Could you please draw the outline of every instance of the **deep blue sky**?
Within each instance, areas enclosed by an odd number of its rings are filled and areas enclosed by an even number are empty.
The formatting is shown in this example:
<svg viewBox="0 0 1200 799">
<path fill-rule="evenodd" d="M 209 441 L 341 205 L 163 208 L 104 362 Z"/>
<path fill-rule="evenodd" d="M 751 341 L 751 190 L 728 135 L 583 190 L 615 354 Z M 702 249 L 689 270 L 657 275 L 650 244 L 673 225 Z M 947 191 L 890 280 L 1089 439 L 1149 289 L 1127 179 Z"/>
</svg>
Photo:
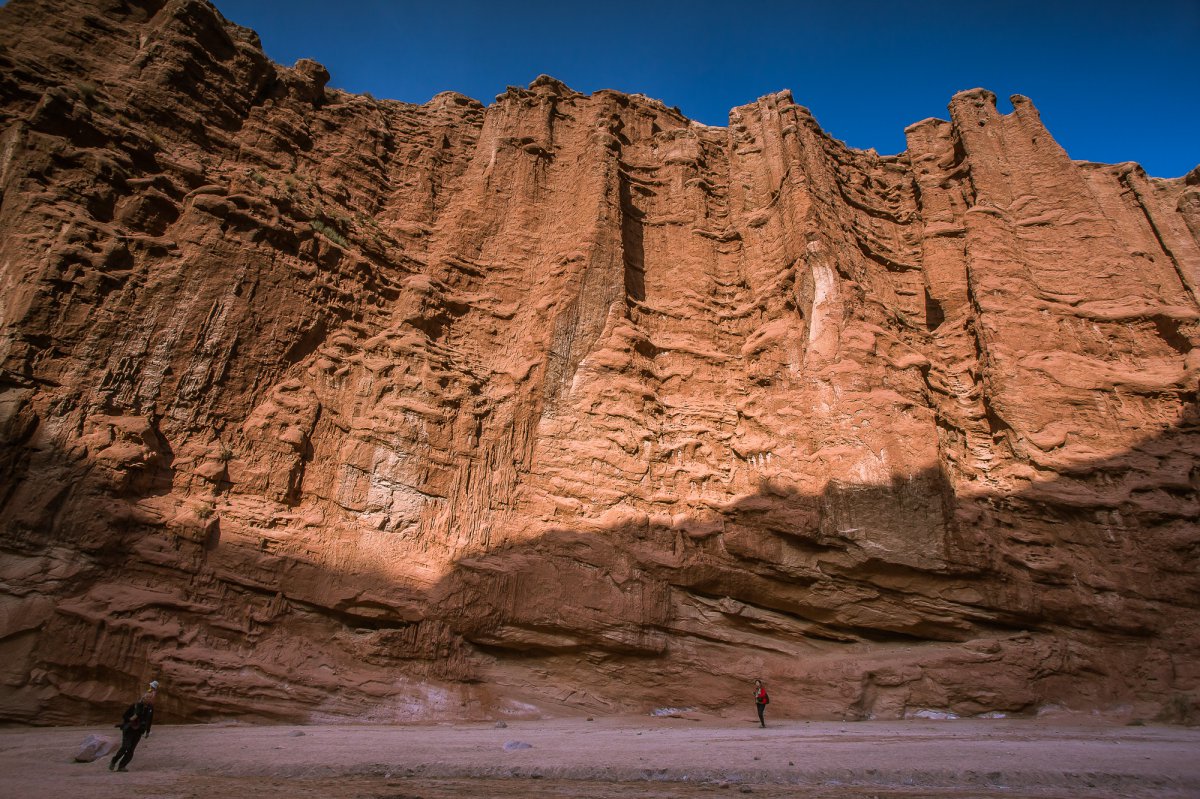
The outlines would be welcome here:
<svg viewBox="0 0 1200 799">
<path fill-rule="evenodd" d="M 763 0 L 609 0 L 602 2 L 563 0 L 341 0 L 213 0 L 227 19 L 258 31 L 268 56 L 287 66 L 306 56 L 328 67 L 333 87 L 421 104 L 440 91 L 455 90 L 489 103 L 509 85 L 525 85 L 544 72 L 585 93 L 606 87 L 656 97 L 700 122 L 725 126 L 729 109 L 787 87 L 829 132 L 855 147 L 891 154 L 905 149 L 903 127 L 929 116 L 947 118 L 946 105 L 954 92 L 979 86 L 995 91 L 1005 112 L 1012 92 L 1030 96 L 1051 132 L 1073 158 L 1105 162 L 1138 161 L 1154 176 L 1179 177 L 1200 162 L 1200 0 L 976 0 L 914 2 L 870 0 L 767 2 Z"/>
</svg>

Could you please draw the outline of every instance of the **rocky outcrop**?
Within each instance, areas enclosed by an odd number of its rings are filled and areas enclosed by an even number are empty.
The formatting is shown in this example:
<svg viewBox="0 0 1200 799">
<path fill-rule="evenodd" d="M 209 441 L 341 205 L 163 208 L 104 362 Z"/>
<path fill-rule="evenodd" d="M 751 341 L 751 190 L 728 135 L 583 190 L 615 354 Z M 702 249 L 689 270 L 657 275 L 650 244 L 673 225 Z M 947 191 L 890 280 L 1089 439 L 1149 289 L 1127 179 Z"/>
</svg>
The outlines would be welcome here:
<svg viewBox="0 0 1200 799">
<path fill-rule="evenodd" d="M 786 91 L 733 110 L 727 128 L 701 126 L 655 100 L 606 90 L 587 97 L 546 76 L 482 104 L 448 92 L 419 107 L 331 90 L 319 64 L 273 65 L 251 32 L 228 23 L 204 0 L 13 0 L 0 10 L 0 717 L 49 724 L 112 712 L 157 676 L 161 718 L 398 719 L 737 705 L 764 676 L 779 714 L 893 718 L 920 712 L 1032 712 L 1045 704 L 1179 714 L 1200 692 L 1197 375 L 1200 371 L 1200 171 L 1172 181 L 1148 177 L 1138 166 L 1072 162 L 1021 96 L 1006 115 L 983 89 L 955 95 L 949 117 L 910 126 L 907 152 L 885 157 L 832 140 Z"/>
</svg>

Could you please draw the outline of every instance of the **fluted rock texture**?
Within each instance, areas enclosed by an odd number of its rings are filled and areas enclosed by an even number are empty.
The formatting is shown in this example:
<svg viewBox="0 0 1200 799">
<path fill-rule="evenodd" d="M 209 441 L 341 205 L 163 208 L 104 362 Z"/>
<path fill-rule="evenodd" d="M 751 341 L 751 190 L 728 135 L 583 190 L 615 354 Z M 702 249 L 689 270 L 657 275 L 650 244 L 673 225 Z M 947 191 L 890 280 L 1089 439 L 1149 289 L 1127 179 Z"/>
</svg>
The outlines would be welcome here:
<svg viewBox="0 0 1200 799">
<path fill-rule="evenodd" d="M 846 148 L 784 91 L 732 111 L 727 129 L 699 125 L 653 99 L 605 90 L 586 97 L 545 76 L 483 104 L 448 92 L 419 107 L 331 90 L 319 64 L 273 65 L 251 32 L 226 22 L 205 0 L 10 0 L 0 17 L 0 718 L 49 724 L 110 712 L 156 676 L 162 718 L 395 719 L 746 706 L 749 678 L 765 677 L 780 715 L 896 717 L 930 708 L 958 713 L 1031 712 L 1050 704 L 1187 717 L 1200 694 L 1199 380 L 1200 172 L 1165 181 L 1135 166 L 1072 162 L 1021 96 L 1006 115 L 983 89 L 955 95 L 948 120 L 911 125 L 906 153 L 887 157 Z"/>
</svg>

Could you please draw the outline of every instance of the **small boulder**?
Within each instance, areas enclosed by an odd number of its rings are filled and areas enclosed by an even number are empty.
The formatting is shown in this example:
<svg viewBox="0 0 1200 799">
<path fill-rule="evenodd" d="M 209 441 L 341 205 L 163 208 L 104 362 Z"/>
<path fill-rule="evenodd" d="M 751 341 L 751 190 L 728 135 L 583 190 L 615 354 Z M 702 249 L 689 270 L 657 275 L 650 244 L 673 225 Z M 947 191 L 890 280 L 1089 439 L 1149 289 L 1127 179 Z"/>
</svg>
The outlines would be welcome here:
<svg viewBox="0 0 1200 799">
<path fill-rule="evenodd" d="M 115 744 L 111 739 L 93 734 L 89 734 L 83 741 L 74 757 L 74 762 L 92 762 L 98 758 L 108 754 L 113 751 Z"/>
<path fill-rule="evenodd" d="M 515 741 L 507 741 L 502 748 L 506 751 L 514 751 L 534 748 L 527 742 L 513 740 Z"/>
<path fill-rule="evenodd" d="M 502 729 L 507 728 L 508 725 L 503 721 L 497 721 L 494 726 L 494 727 L 498 729 Z"/>
</svg>

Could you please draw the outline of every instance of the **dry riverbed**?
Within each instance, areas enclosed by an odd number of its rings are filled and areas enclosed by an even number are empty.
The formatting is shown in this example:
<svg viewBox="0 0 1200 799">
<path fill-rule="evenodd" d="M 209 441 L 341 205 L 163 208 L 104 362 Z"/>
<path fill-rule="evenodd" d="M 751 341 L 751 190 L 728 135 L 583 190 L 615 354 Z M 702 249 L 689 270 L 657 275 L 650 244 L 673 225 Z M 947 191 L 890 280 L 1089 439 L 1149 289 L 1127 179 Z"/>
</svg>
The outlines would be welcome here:
<svg viewBox="0 0 1200 799">
<path fill-rule="evenodd" d="M 0 728 L 0 797 L 60 796 L 75 799 L 124 799 L 128 797 L 203 798 L 461 799 L 465 797 L 628 797 L 634 799 L 752 795 L 767 797 L 1097 797 L 1200 797 L 1200 730 L 1161 726 L 1140 727 L 1027 719 L 831 723 L 778 720 L 762 730 L 756 724 L 694 716 L 686 718 L 630 717 L 509 722 L 505 729 L 486 723 L 362 726 L 160 725 L 139 748 L 127 774 L 107 771 L 107 757 L 92 763 L 71 762 L 79 744 L 89 732 L 119 739 L 118 731 L 111 728 Z"/>
</svg>

